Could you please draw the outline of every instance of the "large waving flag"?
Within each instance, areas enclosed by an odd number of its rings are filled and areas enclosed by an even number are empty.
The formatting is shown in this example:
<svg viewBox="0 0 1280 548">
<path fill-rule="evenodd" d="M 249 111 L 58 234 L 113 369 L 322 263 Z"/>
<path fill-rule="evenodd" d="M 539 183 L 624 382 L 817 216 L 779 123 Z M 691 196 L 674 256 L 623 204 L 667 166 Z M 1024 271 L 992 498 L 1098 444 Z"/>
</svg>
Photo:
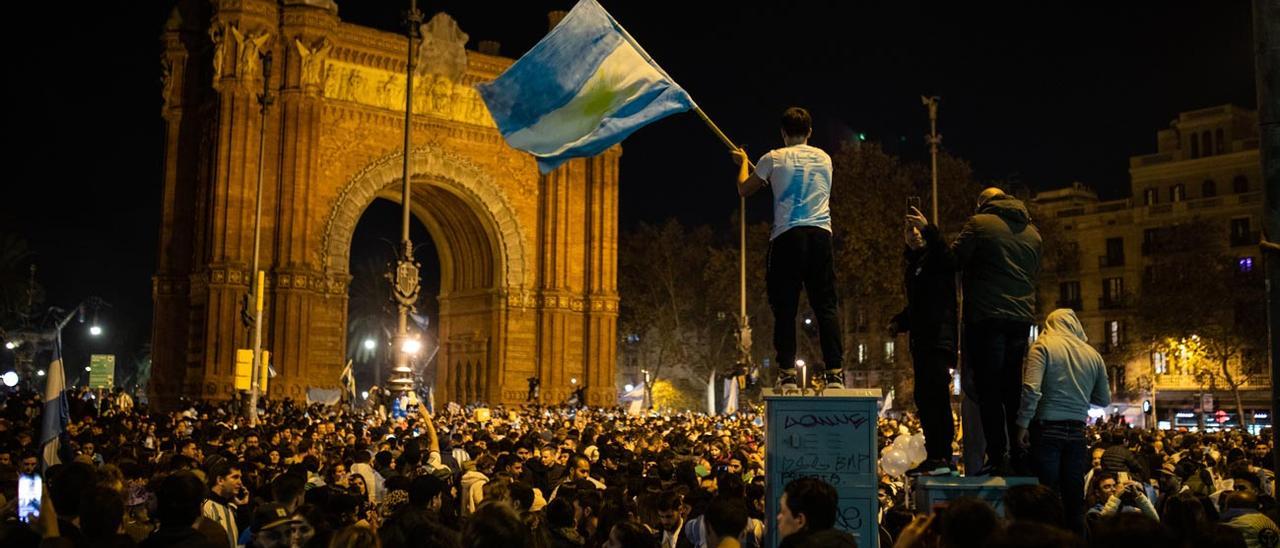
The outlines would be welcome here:
<svg viewBox="0 0 1280 548">
<path fill-rule="evenodd" d="M 43 465 L 46 469 L 61 462 L 59 455 L 61 444 L 61 437 L 69 420 L 68 405 L 66 398 L 64 367 L 61 352 L 61 338 L 59 333 L 55 339 L 53 358 L 46 375 L 46 380 L 40 442 L 42 446 Z"/>
<path fill-rule="evenodd" d="M 511 146 L 536 156 L 540 170 L 545 174 L 571 158 L 594 156 L 619 142 L 641 127 L 671 114 L 695 108 L 695 104 L 686 92 L 675 83 L 595 0 L 581 0 L 552 31 L 494 81 L 477 86 L 499 130 Z"/>
</svg>

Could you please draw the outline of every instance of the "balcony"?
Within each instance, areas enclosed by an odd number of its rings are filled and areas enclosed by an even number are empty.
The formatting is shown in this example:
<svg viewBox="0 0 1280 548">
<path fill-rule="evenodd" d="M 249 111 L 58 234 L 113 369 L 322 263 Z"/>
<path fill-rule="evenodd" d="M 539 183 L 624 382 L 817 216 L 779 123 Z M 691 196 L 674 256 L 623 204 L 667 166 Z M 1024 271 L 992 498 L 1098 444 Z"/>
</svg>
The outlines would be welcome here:
<svg viewBox="0 0 1280 548">
<path fill-rule="evenodd" d="M 1100 310 L 1109 310 L 1129 308 L 1132 304 L 1132 300 L 1129 294 L 1122 293 L 1118 295 L 1105 295 L 1099 298 L 1099 304 L 1098 306 Z"/>
<path fill-rule="evenodd" d="M 1232 234 L 1230 237 L 1230 246 L 1234 247 L 1255 246 L 1260 243 L 1261 236 L 1260 231 L 1253 231 L 1240 234 Z"/>
<path fill-rule="evenodd" d="M 1201 390 L 1209 387 L 1204 385 L 1192 374 L 1170 374 L 1156 375 L 1158 390 Z M 1266 373 L 1242 374 L 1236 377 L 1244 382 L 1240 388 L 1253 389 L 1269 388 L 1271 384 L 1270 375 Z M 1226 391 L 1230 389 L 1220 377 L 1216 383 L 1215 388 L 1220 391 Z"/>
<path fill-rule="evenodd" d="M 1103 255 L 1098 257 L 1099 268 L 1104 268 L 1121 267 L 1125 265 L 1124 255 Z"/>
</svg>

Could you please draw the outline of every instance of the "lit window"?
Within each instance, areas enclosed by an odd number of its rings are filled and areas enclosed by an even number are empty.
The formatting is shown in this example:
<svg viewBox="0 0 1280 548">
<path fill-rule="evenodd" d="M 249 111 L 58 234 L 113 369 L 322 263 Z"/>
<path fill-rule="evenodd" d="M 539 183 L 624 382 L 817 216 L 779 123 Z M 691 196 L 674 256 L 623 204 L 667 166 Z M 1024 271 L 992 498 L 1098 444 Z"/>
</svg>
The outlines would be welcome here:
<svg viewBox="0 0 1280 548">
<path fill-rule="evenodd" d="M 1120 321 L 1116 320 L 1106 321 L 1106 334 L 1108 343 L 1113 349 L 1119 346 L 1123 341 L 1122 325 Z"/>
<path fill-rule="evenodd" d="M 884 360 L 887 362 L 893 362 L 895 359 L 895 341 L 889 340 L 884 342 Z"/>
<path fill-rule="evenodd" d="M 858 343 L 857 347 L 858 363 L 863 364 L 866 360 L 867 349 L 865 343 Z"/>
<path fill-rule="evenodd" d="M 1254 257 L 1243 257 L 1238 259 L 1238 269 L 1240 273 L 1248 273 L 1252 272 L 1254 264 Z"/>
<path fill-rule="evenodd" d="M 1167 373 L 1168 369 L 1167 359 L 1164 353 L 1159 351 L 1151 352 L 1151 361 L 1154 372 L 1158 375 Z"/>
<path fill-rule="evenodd" d="M 1029 342 L 1034 342 L 1037 340 L 1040 333 L 1040 329 L 1038 325 L 1034 324 L 1030 326 L 1029 338 Z"/>
</svg>

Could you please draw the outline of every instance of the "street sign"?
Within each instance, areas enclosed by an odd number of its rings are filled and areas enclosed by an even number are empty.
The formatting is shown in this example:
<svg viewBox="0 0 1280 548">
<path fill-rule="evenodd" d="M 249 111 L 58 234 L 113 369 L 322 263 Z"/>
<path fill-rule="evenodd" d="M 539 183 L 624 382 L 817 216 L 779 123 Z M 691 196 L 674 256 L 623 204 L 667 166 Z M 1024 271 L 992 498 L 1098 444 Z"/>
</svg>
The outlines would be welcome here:
<svg viewBox="0 0 1280 548">
<path fill-rule="evenodd" d="M 111 355 L 93 354 L 90 359 L 90 365 L 89 386 L 93 388 L 105 388 L 109 389 L 114 387 L 115 356 Z"/>
</svg>

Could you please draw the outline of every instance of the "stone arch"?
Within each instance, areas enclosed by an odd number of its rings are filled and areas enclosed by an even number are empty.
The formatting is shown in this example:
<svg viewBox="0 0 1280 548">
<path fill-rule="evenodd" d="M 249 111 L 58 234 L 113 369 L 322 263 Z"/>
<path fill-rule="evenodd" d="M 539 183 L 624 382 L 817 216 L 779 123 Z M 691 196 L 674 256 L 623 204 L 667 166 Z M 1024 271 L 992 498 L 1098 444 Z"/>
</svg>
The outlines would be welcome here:
<svg viewBox="0 0 1280 548">
<path fill-rule="evenodd" d="M 432 145 L 425 145 L 414 150 L 409 162 L 412 176 L 423 179 L 412 184 L 416 199 L 424 186 L 441 188 L 460 199 L 475 210 L 496 244 L 496 267 L 502 269 L 492 282 L 495 287 L 505 289 L 532 287 L 523 237 L 524 233 L 508 200 L 492 176 L 465 157 Z M 349 269 L 350 245 L 355 226 L 362 213 L 374 199 L 381 196 L 399 199 L 399 186 L 403 173 L 402 155 L 398 151 L 373 162 L 354 175 L 341 190 L 325 226 L 321 246 L 321 263 L 328 273 L 347 273 Z M 431 224 L 420 207 L 411 204 L 419 218 Z M 447 222 L 435 219 L 434 223 Z"/>
</svg>

